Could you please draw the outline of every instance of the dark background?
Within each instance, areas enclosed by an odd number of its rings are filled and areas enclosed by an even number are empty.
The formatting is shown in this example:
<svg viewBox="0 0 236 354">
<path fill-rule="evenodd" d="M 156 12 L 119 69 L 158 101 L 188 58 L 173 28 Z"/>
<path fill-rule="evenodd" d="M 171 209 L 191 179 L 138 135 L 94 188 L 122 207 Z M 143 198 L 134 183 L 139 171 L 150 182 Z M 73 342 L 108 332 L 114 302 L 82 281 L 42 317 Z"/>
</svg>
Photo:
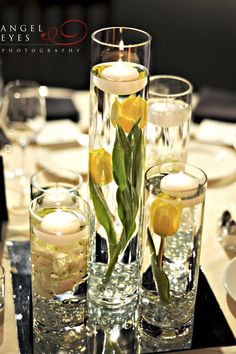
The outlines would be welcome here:
<svg viewBox="0 0 236 354">
<path fill-rule="evenodd" d="M 76 54 L 69 53 L 65 54 L 31 54 L 27 53 L 15 54 L 2 54 L 2 67 L 4 82 L 17 78 L 34 79 L 42 84 L 87 90 L 89 83 L 90 41 L 90 34 L 96 29 L 112 25 L 135 27 L 148 31 L 152 37 L 151 74 L 173 74 L 183 76 L 192 82 L 195 90 L 205 85 L 230 89 L 236 89 L 236 1 L 232 0 L 118 0 L 85 1 L 24 0 L 16 1 L 0 1 L 0 24 L 25 23 L 41 24 L 46 28 L 56 25 L 68 19 L 80 19 L 88 25 L 88 36 L 79 46 L 81 51 Z"/>
</svg>

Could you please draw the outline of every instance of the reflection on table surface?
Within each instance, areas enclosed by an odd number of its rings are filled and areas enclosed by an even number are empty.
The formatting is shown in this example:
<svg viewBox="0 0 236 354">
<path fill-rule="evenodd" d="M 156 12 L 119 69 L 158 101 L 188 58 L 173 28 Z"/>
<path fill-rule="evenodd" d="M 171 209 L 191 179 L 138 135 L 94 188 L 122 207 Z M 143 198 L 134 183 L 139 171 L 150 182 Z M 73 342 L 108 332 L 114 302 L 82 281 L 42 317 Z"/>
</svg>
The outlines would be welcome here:
<svg viewBox="0 0 236 354">
<path fill-rule="evenodd" d="M 236 303 L 227 294 L 223 282 L 223 277 L 226 267 L 230 261 L 236 254 L 226 252 L 219 243 L 217 237 L 217 222 L 223 211 L 231 207 L 232 198 L 235 194 L 236 188 L 235 175 L 230 178 L 215 180 L 209 184 L 206 199 L 205 217 L 203 233 L 201 261 L 202 270 L 206 276 L 215 296 L 234 335 L 236 338 Z M 8 254 L 6 247 L 4 247 L 2 259 L 2 263 L 6 270 L 6 296 L 4 316 L 4 323 L 0 325 L 0 353 L 6 353 L 15 354 L 19 352 L 14 312 L 14 308 Z M 46 148 L 35 145 L 31 145 L 26 153 L 28 162 L 27 171 L 29 175 L 37 171 L 40 167 L 37 162 L 37 158 L 39 151 Z M 92 354 L 94 347 L 105 341 L 110 345 L 111 340 L 107 337 L 105 338 L 99 325 L 95 321 L 90 325 L 95 332 L 90 338 L 89 343 Z M 28 225 L 23 230 L 14 230 L 9 228 L 6 237 L 9 240 L 15 240 L 20 241 L 29 239 Z M 192 352 L 196 354 L 215 353 L 236 353 L 236 346 L 232 347 L 207 349 L 200 349 Z M 6 166 L 17 161 L 18 155 L 18 151 L 14 148 L 12 152 L 5 154 Z M 82 338 L 84 333 L 82 329 L 79 333 L 72 335 L 72 340 L 78 340 L 83 345 Z M 55 147 L 51 146 L 49 151 L 57 152 L 66 151 L 72 147 L 64 147 L 60 150 L 60 146 Z M 129 336 L 129 342 L 134 343 L 136 339 L 130 332 Z M 82 192 L 86 196 L 87 188 L 85 187 Z M 78 165 L 80 162 L 80 154 L 78 151 Z M 129 343 L 121 343 L 125 346 Z M 109 348 L 107 353 L 112 352 Z M 75 145 L 72 149 L 76 149 Z M 40 346 L 40 339 L 38 344 Z"/>
<path fill-rule="evenodd" d="M 80 352 L 89 354 L 90 353 L 102 354 L 105 350 L 112 353 L 129 353 L 138 352 L 142 353 L 161 352 L 158 339 L 153 350 L 149 345 L 138 336 L 139 329 L 137 323 L 138 315 L 136 304 L 130 304 L 117 309 L 112 309 L 96 305 L 88 301 L 85 321 L 78 322 L 77 326 L 61 332 L 49 330 L 48 328 L 34 324 L 34 330 L 32 322 L 31 294 L 30 287 L 31 280 L 29 256 L 29 241 L 8 241 L 7 245 L 10 259 L 13 291 L 13 295 L 17 317 L 17 326 L 19 345 L 21 352 L 30 354 L 33 346 L 35 353 L 56 354 L 63 350 L 72 353 Z M 232 345 L 235 341 L 234 337 L 205 278 L 204 274 L 200 270 L 199 285 L 199 290 L 197 295 L 192 348 L 200 348 L 219 345 Z"/>
<path fill-rule="evenodd" d="M 87 326 L 83 325 L 79 326 L 61 334 L 34 332 L 34 337 L 33 346 L 35 354 L 49 354 L 65 353 L 94 353 L 98 354 L 107 353 L 115 353 L 119 354 L 124 353 L 130 354 L 139 352 L 136 333 L 134 325 L 135 319 L 135 310 L 126 307 L 119 311 L 113 311 L 96 308 L 91 302 L 88 306 L 88 313 Z"/>
</svg>

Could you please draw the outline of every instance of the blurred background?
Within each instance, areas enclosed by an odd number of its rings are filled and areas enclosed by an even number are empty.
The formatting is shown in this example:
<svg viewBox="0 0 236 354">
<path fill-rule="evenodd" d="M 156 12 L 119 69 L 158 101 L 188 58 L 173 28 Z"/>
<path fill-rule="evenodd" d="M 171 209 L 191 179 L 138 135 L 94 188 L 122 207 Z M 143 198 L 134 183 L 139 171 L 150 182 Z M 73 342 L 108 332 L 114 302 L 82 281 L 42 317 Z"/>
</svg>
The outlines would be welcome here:
<svg viewBox="0 0 236 354">
<path fill-rule="evenodd" d="M 79 53 L 10 53 L 6 51 L 2 53 L 3 44 L 1 41 L 0 54 L 2 61 L 2 70 L 4 83 L 16 78 L 32 79 L 46 85 L 80 89 L 87 89 L 89 85 L 90 35 L 96 29 L 112 25 L 135 27 L 148 31 L 152 37 L 151 74 L 165 73 L 183 76 L 192 82 L 195 91 L 204 86 L 212 86 L 227 89 L 236 89 L 236 52 L 235 48 L 236 36 L 236 2 L 231 0 L 217 0 L 213 1 L 199 0 L 144 0 L 102 0 L 98 1 L 88 0 L 56 0 L 1 0 L 0 5 L 0 24 L 7 26 L 11 24 L 42 24 L 43 28 L 57 26 L 67 19 L 79 19 L 86 23 L 88 28 L 88 34 L 85 40 L 78 45 Z"/>
</svg>

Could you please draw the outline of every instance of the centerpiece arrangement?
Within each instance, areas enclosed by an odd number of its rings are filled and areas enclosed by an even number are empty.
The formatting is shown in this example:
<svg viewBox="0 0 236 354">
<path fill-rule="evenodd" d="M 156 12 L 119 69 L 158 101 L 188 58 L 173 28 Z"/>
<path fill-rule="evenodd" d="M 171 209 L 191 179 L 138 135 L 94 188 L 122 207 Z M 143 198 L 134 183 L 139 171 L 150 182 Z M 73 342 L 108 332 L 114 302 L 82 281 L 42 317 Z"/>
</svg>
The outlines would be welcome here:
<svg viewBox="0 0 236 354">
<path fill-rule="evenodd" d="M 117 28 L 101 29 L 92 35 L 92 57 L 90 105 L 89 184 L 90 195 L 96 216 L 96 238 L 90 240 L 89 283 L 88 291 L 89 299 L 97 303 L 112 306 L 118 306 L 135 300 L 138 292 L 140 245 L 139 237 L 140 225 L 140 211 L 141 207 L 145 150 L 145 139 L 144 132 L 147 121 L 147 91 L 150 45 L 150 36 L 143 31 L 127 28 Z"/>
</svg>

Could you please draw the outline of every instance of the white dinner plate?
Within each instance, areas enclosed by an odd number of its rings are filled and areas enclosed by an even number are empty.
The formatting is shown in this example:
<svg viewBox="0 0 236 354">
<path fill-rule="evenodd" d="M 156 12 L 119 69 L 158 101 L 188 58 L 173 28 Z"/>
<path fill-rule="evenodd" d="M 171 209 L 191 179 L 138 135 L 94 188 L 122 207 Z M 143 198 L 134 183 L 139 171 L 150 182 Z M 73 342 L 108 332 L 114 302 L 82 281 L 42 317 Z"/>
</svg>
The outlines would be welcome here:
<svg viewBox="0 0 236 354">
<path fill-rule="evenodd" d="M 228 265 L 225 271 L 223 281 L 224 281 L 224 285 L 226 289 L 226 290 L 233 300 L 234 299 L 236 302 L 236 280 L 235 276 L 236 272 L 236 257 L 232 259 Z"/>
<path fill-rule="evenodd" d="M 54 150 L 46 149 L 42 149 L 37 152 L 36 163 L 42 168 L 48 169 L 57 168 L 62 168 L 75 170 L 79 172 L 83 175 L 87 174 L 88 170 L 88 149 L 85 147 L 77 147 L 75 148 L 61 149 Z"/>
<path fill-rule="evenodd" d="M 220 146 L 212 145 L 196 142 L 191 142 L 189 147 L 188 162 L 189 163 L 199 167 L 205 172 L 207 176 L 209 181 L 219 179 L 236 174 L 236 152 L 228 148 Z"/>
</svg>

